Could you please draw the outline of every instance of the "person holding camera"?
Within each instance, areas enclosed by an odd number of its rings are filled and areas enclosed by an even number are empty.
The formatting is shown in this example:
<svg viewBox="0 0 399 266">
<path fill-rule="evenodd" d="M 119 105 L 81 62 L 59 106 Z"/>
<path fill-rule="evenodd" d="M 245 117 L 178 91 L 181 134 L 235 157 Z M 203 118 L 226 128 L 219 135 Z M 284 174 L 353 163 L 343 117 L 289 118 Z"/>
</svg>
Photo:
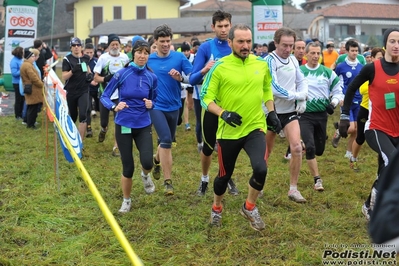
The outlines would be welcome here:
<svg viewBox="0 0 399 266">
<path fill-rule="evenodd" d="M 93 79 L 93 74 L 92 74 L 89 66 L 90 58 L 87 54 L 82 56 L 82 44 L 79 38 L 74 37 L 70 42 L 71 53 L 64 57 L 62 67 L 62 77 L 65 81 L 64 89 L 68 92 L 66 98 L 70 116 L 75 123 L 79 115 L 79 121 L 78 130 L 82 140 L 83 140 L 86 132 L 87 122 L 87 111 L 89 107 L 89 90 L 88 85 Z"/>
<path fill-rule="evenodd" d="M 36 61 L 36 65 L 37 65 L 41 73 L 41 77 L 43 78 L 45 77 L 44 72 L 44 66 L 46 65 L 46 61 L 54 56 L 51 50 L 47 45 L 47 44 L 42 41 L 43 40 L 36 39 L 35 41 L 34 39 L 34 44 L 33 48 L 38 50 L 39 51 L 39 55 Z"/>
</svg>

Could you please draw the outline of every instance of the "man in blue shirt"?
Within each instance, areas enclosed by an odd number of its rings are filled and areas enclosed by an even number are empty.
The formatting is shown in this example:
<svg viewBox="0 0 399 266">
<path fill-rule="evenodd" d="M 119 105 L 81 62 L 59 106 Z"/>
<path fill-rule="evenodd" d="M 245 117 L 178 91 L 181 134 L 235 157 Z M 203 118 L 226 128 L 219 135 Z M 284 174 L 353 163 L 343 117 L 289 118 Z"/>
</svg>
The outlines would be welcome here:
<svg viewBox="0 0 399 266">
<path fill-rule="evenodd" d="M 199 48 L 194 61 L 192 74 L 190 76 L 190 84 L 199 86 L 195 86 L 194 101 L 195 110 L 201 110 L 200 105 L 199 95 L 201 91 L 201 84 L 204 77 L 212 67 L 216 61 L 227 55 L 231 54 L 231 49 L 228 43 L 228 34 L 231 27 L 231 14 L 219 10 L 213 14 L 211 27 L 217 36 L 215 38 L 203 43 Z M 212 155 L 216 142 L 216 133 L 218 126 L 218 116 L 215 115 L 207 111 L 203 110 L 202 125 L 203 139 L 203 143 L 198 143 L 198 147 L 201 152 L 201 159 L 202 175 L 200 185 L 197 194 L 204 197 L 209 181 L 209 171 L 212 159 Z M 230 179 L 228 184 L 229 192 L 230 194 L 237 195 L 238 191 L 232 179 Z M 202 115 L 196 112 L 196 116 L 200 116 Z M 201 129 L 196 131 L 196 133 L 201 132 Z M 202 139 L 198 135 L 196 139 Z"/>
<path fill-rule="evenodd" d="M 157 151 L 154 157 L 154 166 L 153 175 L 156 180 L 160 180 L 160 168 L 162 167 L 164 177 L 165 195 L 174 195 L 171 177 L 172 167 L 172 156 L 171 149 L 176 130 L 180 106 L 181 106 L 181 86 L 180 82 L 189 82 L 180 74 L 183 72 L 188 74 L 192 72 L 192 66 L 183 53 L 171 51 L 171 42 L 173 34 L 171 29 L 168 25 L 164 24 L 155 28 L 154 35 L 154 39 L 157 46 L 157 51 L 149 56 L 148 66 L 154 71 L 158 79 L 157 98 L 153 109 L 150 113 L 152 122 L 157 133 L 159 143 Z"/>
</svg>

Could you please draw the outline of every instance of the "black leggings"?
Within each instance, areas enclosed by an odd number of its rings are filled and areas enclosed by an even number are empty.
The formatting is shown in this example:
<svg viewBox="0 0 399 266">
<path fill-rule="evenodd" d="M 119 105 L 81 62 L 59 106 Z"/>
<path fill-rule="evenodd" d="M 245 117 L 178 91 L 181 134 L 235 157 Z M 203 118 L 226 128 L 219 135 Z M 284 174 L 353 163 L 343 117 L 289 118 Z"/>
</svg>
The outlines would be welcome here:
<svg viewBox="0 0 399 266">
<path fill-rule="evenodd" d="M 14 109 L 15 117 L 18 118 L 22 118 L 22 114 L 25 98 L 20 93 L 19 86 L 19 82 L 18 84 L 14 84 L 13 82 L 13 86 L 15 93 L 15 98 Z"/>
<path fill-rule="evenodd" d="M 110 110 L 109 110 L 105 107 L 104 106 L 100 100 L 99 104 L 100 114 L 100 124 L 103 129 L 106 129 L 108 127 L 109 121 L 109 114 Z M 118 99 L 116 99 L 111 101 L 115 103 L 116 106 L 118 103 Z M 113 111 L 114 119 L 116 114 L 115 112 L 114 112 Z"/>
<path fill-rule="evenodd" d="M 87 111 L 89 107 L 89 96 L 88 92 L 86 92 L 79 95 L 67 94 L 67 103 L 69 111 L 69 113 L 74 123 L 75 121 L 76 123 L 79 113 L 79 122 L 82 123 L 86 123 L 87 117 Z"/>
<path fill-rule="evenodd" d="M 365 131 L 364 133 L 365 125 L 366 121 L 368 120 L 369 110 L 361 106 L 360 106 L 357 118 L 357 133 L 356 142 L 360 147 L 365 141 Z"/>
<path fill-rule="evenodd" d="M 195 131 L 196 135 L 197 143 L 202 143 L 202 135 L 201 118 L 201 112 L 202 108 L 201 105 L 200 100 L 196 99 L 193 99 L 194 103 L 194 109 L 196 120 L 196 126 Z"/>
<path fill-rule="evenodd" d="M 326 112 L 316 112 L 314 113 L 305 113 L 301 114 L 299 121 L 301 136 L 306 148 L 306 159 L 310 160 L 314 159 L 316 155 L 320 156 L 324 153 L 326 140 L 327 114 Z"/>
<path fill-rule="evenodd" d="M 215 144 L 216 144 L 216 135 L 218 127 L 218 116 L 214 115 L 214 114 L 203 109 L 202 112 L 202 132 L 204 144 L 203 145 L 202 151 L 205 156 L 209 156 L 213 153 Z"/>
<path fill-rule="evenodd" d="M 267 173 L 266 156 L 266 146 L 265 133 L 258 129 L 253 131 L 246 136 L 236 140 L 218 139 L 218 153 L 219 171 L 218 175 L 214 180 L 214 193 L 219 196 L 223 195 L 227 189 L 228 181 L 230 180 L 234 170 L 236 161 L 241 149 L 244 149 L 249 157 L 253 172 L 248 184 L 253 188 L 259 191 L 262 190 L 265 182 Z"/>
<path fill-rule="evenodd" d="M 146 170 L 151 170 L 153 166 L 153 149 L 152 132 L 151 125 L 144 128 L 136 129 L 131 129 L 131 133 L 125 134 L 121 134 L 122 126 L 115 124 L 115 135 L 118 146 L 120 152 L 123 169 L 123 176 L 127 178 L 132 178 L 134 170 L 133 149 L 133 139 L 139 152 L 140 162 L 142 167 Z"/>
</svg>

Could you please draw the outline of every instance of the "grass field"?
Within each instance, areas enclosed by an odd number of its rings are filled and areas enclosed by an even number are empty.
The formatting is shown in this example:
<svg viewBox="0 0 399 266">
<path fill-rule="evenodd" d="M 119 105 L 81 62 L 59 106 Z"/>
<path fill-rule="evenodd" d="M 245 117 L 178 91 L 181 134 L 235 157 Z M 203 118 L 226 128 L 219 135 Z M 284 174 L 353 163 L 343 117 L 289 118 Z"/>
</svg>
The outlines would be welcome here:
<svg viewBox="0 0 399 266">
<path fill-rule="evenodd" d="M 289 186 L 288 162 L 283 158 L 286 148 L 285 139 L 278 138 L 274 151 L 270 158 L 264 196 L 257 204 L 267 228 L 261 233 L 251 229 L 247 221 L 238 212 L 246 197 L 248 180 L 251 173 L 249 162 L 245 153 L 241 153 L 233 176 L 241 193 L 237 196 L 226 195 L 224 202 L 223 223 L 221 229 L 208 226 L 213 193 L 209 190 L 204 198 L 194 195 L 200 180 L 200 162 L 193 131 L 187 132 L 180 126 L 177 133 L 177 147 L 173 149 L 174 162 L 173 175 L 175 196 L 164 197 L 161 180 L 155 181 L 156 191 L 151 195 L 145 194 L 138 170 L 134 174 L 132 195 L 133 205 L 132 211 L 124 215 L 118 213 L 122 198 L 120 184 L 121 160 L 111 155 L 113 143 L 113 125 L 104 143 L 98 143 L 99 118 L 93 119 L 94 138 L 85 139 L 85 157 L 81 160 L 132 246 L 145 265 L 321 265 L 323 253 L 327 248 L 340 252 L 345 250 L 344 246 L 364 245 L 369 248 L 366 220 L 361 213 L 361 208 L 376 174 L 377 155 L 365 144 L 362 150 L 359 163 L 360 171 L 356 173 L 349 169 L 349 162 L 344 157 L 346 141 L 342 141 L 336 150 L 331 145 L 333 118 L 338 119 L 337 113 L 329 121 L 329 138 L 324 156 L 317 158 L 325 189 L 323 193 L 313 191 L 313 181 L 304 158 L 299 183 L 299 189 L 308 202 L 304 204 L 297 204 L 288 200 L 287 194 Z M 74 164 L 67 163 L 58 144 L 58 178 L 55 171 L 54 143 L 53 128 L 50 124 L 47 136 L 43 115 L 39 115 L 41 127 L 38 131 L 28 130 L 11 116 L 0 117 L 0 265 L 130 265 L 129 260 L 110 228 Z M 211 172 L 212 181 L 217 173 L 217 158 L 214 157 Z M 353 251 L 365 249 L 352 247 Z M 194 123 L 192 110 L 190 120 Z"/>
</svg>

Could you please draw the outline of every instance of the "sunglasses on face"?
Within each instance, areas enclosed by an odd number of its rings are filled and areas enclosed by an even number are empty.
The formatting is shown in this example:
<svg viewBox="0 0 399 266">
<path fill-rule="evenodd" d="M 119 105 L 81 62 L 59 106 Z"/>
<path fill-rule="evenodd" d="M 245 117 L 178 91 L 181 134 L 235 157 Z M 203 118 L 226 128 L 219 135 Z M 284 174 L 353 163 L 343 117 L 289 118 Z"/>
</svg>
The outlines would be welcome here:
<svg viewBox="0 0 399 266">
<path fill-rule="evenodd" d="M 75 47 L 80 47 L 82 45 L 78 44 L 73 44 L 70 46 Z"/>
</svg>

